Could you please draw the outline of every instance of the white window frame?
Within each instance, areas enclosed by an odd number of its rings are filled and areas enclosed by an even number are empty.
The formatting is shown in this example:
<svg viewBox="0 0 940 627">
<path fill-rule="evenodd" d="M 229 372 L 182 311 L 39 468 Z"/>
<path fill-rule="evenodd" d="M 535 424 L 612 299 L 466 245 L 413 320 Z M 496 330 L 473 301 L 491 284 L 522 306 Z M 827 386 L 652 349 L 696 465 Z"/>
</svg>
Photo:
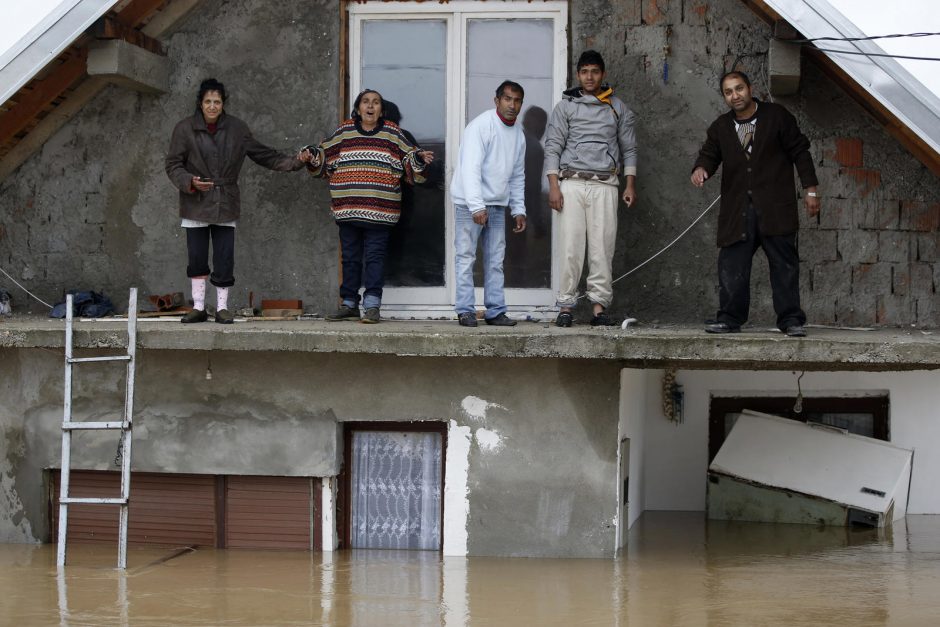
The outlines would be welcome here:
<svg viewBox="0 0 940 627">
<path fill-rule="evenodd" d="M 397 312 L 414 317 L 433 316 L 452 311 L 455 300 L 454 269 L 454 213 L 449 191 L 463 131 L 468 121 L 466 117 L 467 30 L 470 19 L 552 19 L 554 27 L 554 46 L 552 108 L 560 99 L 561 92 L 566 88 L 568 44 L 567 36 L 568 0 L 551 0 L 535 4 L 525 0 L 513 0 L 502 3 L 455 0 L 445 4 L 431 3 L 395 3 L 393 8 L 387 3 L 348 3 L 349 25 L 349 54 L 348 58 L 349 94 L 346 110 L 351 109 L 353 98 L 361 89 L 361 36 L 363 22 L 369 20 L 433 19 L 446 22 L 447 39 L 446 88 L 445 99 L 461 105 L 446 108 L 449 112 L 445 126 L 445 144 L 448 148 L 445 165 L 445 274 L 443 287 L 386 287 L 383 296 L 383 314 L 394 317 Z M 510 311 L 546 314 L 555 310 L 555 297 L 558 287 L 557 218 L 553 211 L 551 288 L 506 288 L 506 300 Z M 482 303 L 482 288 L 477 287 L 476 302 Z"/>
</svg>

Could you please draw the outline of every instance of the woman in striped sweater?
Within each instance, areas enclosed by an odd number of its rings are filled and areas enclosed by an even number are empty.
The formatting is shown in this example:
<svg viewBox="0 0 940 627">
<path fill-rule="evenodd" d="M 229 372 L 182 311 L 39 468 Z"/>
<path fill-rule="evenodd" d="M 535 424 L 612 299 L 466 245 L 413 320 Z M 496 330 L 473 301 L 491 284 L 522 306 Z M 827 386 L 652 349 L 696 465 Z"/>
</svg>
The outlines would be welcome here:
<svg viewBox="0 0 940 627">
<path fill-rule="evenodd" d="M 317 146 L 304 150 L 301 157 L 313 175 L 328 178 L 333 216 L 339 227 L 343 274 L 340 288 L 341 304 L 335 313 L 327 316 L 330 321 L 358 319 L 365 323 L 376 323 L 380 321 L 379 313 L 384 282 L 384 264 L 391 228 L 397 223 L 400 213 L 402 179 L 411 184 L 423 182 L 422 171 L 434 160 L 434 153 L 414 146 L 403 134 L 397 125 L 383 118 L 383 99 L 375 90 L 365 90 L 358 95 L 353 106 L 352 117 L 341 124 L 330 137 Z M 365 288 L 362 301 L 365 312 L 360 316 L 360 286 Z"/>
</svg>

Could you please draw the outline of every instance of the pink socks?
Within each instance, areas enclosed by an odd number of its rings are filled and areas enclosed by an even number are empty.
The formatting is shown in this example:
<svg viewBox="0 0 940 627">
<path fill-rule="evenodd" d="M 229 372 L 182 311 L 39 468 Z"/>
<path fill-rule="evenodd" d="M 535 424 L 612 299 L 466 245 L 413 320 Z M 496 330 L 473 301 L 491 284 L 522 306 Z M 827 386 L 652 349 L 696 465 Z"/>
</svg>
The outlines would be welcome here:
<svg viewBox="0 0 940 627">
<path fill-rule="evenodd" d="M 191 288 L 194 305 L 193 304 L 194 309 L 205 311 L 205 298 L 207 281 L 206 277 L 195 277 L 191 279 Z"/>
<path fill-rule="evenodd" d="M 205 304 L 207 284 L 207 279 L 204 277 L 191 278 L 191 286 L 194 309 L 205 311 Z M 217 310 L 228 309 L 228 298 L 229 288 L 220 287 L 216 287 L 217 301 Z"/>
<path fill-rule="evenodd" d="M 229 288 L 218 287 L 216 288 L 217 298 L 217 312 L 228 308 L 227 304 L 228 302 L 228 296 Z"/>
</svg>

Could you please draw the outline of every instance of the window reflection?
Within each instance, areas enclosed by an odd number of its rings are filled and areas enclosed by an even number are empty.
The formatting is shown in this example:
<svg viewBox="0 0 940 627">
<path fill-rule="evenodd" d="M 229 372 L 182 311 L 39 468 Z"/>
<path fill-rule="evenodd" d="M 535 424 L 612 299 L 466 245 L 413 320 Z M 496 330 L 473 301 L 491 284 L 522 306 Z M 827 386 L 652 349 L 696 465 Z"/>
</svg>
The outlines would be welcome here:
<svg viewBox="0 0 940 627">
<path fill-rule="evenodd" d="M 547 200 L 547 184 L 543 172 L 544 151 L 542 141 L 552 103 L 553 71 L 553 21 L 546 19 L 506 20 L 476 19 L 468 22 L 467 122 L 494 105 L 495 89 L 505 78 L 522 84 L 525 91 L 524 105 L 520 118 L 526 140 L 525 176 L 525 202 L 527 213 L 527 230 L 520 234 L 512 233 L 514 222 L 506 216 L 506 255 L 504 263 L 505 287 L 510 288 L 551 288 L 551 212 Z M 482 256 L 478 254 L 474 270 L 475 285 L 482 285 Z"/>
<path fill-rule="evenodd" d="M 425 173 L 428 182 L 414 186 L 403 184 L 401 215 L 399 223 L 393 228 L 386 263 L 386 285 L 390 287 L 437 287 L 445 285 L 445 225 L 444 166 L 446 162 L 445 129 L 446 61 L 446 29 L 444 20 L 370 20 L 363 23 L 361 83 L 379 91 L 385 99 L 396 103 L 401 115 L 400 126 L 415 144 L 435 153 L 435 161 Z"/>
</svg>

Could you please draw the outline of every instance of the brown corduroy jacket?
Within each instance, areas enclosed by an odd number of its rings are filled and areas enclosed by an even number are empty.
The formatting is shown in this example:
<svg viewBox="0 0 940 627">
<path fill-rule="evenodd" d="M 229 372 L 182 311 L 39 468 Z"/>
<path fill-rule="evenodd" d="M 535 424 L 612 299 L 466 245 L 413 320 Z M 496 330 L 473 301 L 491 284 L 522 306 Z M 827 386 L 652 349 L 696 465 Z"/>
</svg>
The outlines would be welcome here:
<svg viewBox="0 0 940 627">
<path fill-rule="evenodd" d="M 174 129 L 165 161 L 166 174 L 179 190 L 180 217 L 212 223 L 225 223 L 240 217 L 240 192 L 238 184 L 239 173 L 246 156 L 265 168 L 278 171 L 293 171 L 303 168 L 305 164 L 294 157 L 263 145 L 253 137 L 249 128 L 243 121 L 225 113 L 220 116 L 215 134 L 210 134 L 202 114 L 197 113 L 179 122 Z M 215 187 L 207 192 L 199 192 L 192 187 L 193 176 L 214 181 Z"/>
<path fill-rule="evenodd" d="M 808 140 L 801 132 L 794 117 L 783 106 L 760 101 L 758 106 L 751 158 L 747 158 L 734 127 L 734 110 L 719 116 L 708 129 L 707 136 L 693 168 L 703 167 L 710 179 L 723 162 L 721 192 L 722 196 L 719 215 L 717 243 L 719 247 L 725 247 L 746 239 L 746 213 L 749 202 L 757 209 L 759 232 L 764 235 L 786 235 L 796 232 L 799 227 L 798 205 L 793 173 L 795 165 L 803 187 L 810 187 L 818 184 Z"/>
</svg>

